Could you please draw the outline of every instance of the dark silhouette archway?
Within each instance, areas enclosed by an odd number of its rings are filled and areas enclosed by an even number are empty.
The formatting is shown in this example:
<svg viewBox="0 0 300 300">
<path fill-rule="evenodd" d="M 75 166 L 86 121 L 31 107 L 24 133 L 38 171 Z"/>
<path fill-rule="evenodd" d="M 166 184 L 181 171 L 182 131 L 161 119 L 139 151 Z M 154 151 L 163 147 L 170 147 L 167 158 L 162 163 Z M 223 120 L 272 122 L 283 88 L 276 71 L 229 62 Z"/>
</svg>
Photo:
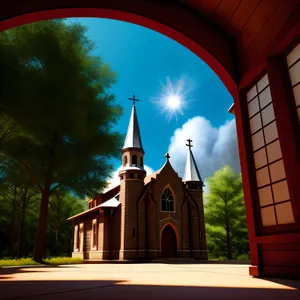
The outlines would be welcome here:
<svg viewBox="0 0 300 300">
<path fill-rule="evenodd" d="M 300 186 L 298 182 L 300 164 L 299 137 L 299 126 L 289 73 L 286 63 L 286 56 L 299 43 L 300 13 L 300 1 L 251 1 L 247 0 L 231 1 L 233 5 L 229 5 L 227 0 L 213 1 L 202 1 L 136 0 L 47 0 L 43 1 L 31 0 L 22 1 L 16 0 L 8 0 L 0 2 L 0 31 L 33 22 L 55 18 L 80 17 L 98 17 L 119 20 L 136 24 L 152 29 L 175 40 L 190 50 L 208 64 L 220 78 L 235 100 L 230 112 L 235 114 L 245 202 L 251 261 L 252 265 L 249 270 L 252 276 L 275 275 L 294 277 L 299 274 L 300 248 L 295 246 L 299 244 L 300 238 Z M 282 146 L 282 154 L 287 173 L 287 179 L 291 192 L 291 198 L 295 220 L 294 224 L 283 225 L 272 227 L 262 225 L 256 173 L 252 148 L 253 140 L 250 133 L 247 100 L 247 94 L 260 79 L 265 72 L 270 75 L 270 86 L 277 125 L 279 139 Z"/>
<path fill-rule="evenodd" d="M 177 257 L 177 240 L 176 235 L 173 229 L 170 225 L 167 225 L 163 230 L 161 236 L 161 249 L 162 257 L 165 258 L 173 258 Z"/>
</svg>

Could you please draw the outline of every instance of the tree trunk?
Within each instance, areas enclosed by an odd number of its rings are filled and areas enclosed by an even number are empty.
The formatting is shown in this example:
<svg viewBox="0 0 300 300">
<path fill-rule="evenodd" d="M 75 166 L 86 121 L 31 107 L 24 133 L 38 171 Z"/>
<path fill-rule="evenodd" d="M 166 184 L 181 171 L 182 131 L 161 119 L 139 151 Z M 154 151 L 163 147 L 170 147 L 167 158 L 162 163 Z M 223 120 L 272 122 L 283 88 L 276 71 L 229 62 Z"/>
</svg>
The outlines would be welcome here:
<svg viewBox="0 0 300 300">
<path fill-rule="evenodd" d="M 21 220 L 19 229 L 18 248 L 18 257 L 22 257 L 23 251 L 24 230 L 25 219 L 26 215 L 27 203 L 28 205 L 27 194 L 28 190 L 26 187 L 23 192 L 22 190 L 21 200 L 20 198 L 21 204 Z"/>
<path fill-rule="evenodd" d="M 50 149 L 49 158 L 44 186 L 42 193 L 42 197 L 41 201 L 39 218 L 33 255 L 33 259 L 38 262 L 42 262 L 43 259 L 46 253 L 46 245 L 47 225 L 47 221 L 49 201 L 51 191 L 51 187 L 53 176 L 54 165 L 55 157 L 55 147 L 57 142 L 58 136 L 58 132 L 54 129 L 53 137 Z"/>
<path fill-rule="evenodd" d="M 227 252 L 227 256 L 228 260 L 231 260 L 232 258 L 232 249 L 231 240 L 230 233 L 230 229 L 228 225 L 226 225 L 226 240 Z"/>
<path fill-rule="evenodd" d="M 24 211 L 26 210 L 22 211 L 22 215 L 20 224 L 19 235 L 18 252 L 18 257 L 22 257 L 23 253 L 23 247 L 24 235 L 24 231 L 25 217 L 26 211 Z"/>
<path fill-rule="evenodd" d="M 33 257 L 34 260 L 41 263 L 45 255 L 46 245 L 47 222 L 48 211 L 48 207 L 50 194 L 50 183 L 46 183 L 42 193 L 42 195 L 38 224 L 35 243 Z"/>
<path fill-rule="evenodd" d="M 55 250 L 57 257 L 59 254 L 59 246 L 58 248 L 59 241 L 58 243 L 59 237 L 59 224 L 58 220 L 56 220 L 56 224 L 55 237 Z"/>
<path fill-rule="evenodd" d="M 11 221 L 10 228 L 11 230 L 10 235 L 9 248 L 8 250 L 9 256 L 13 256 L 14 248 L 14 236 L 15 222 L 16 204 L 17 191 L 17 187 L 15 184 L 14 188 L 13 205 L 11 217 Z"/>
</svg>

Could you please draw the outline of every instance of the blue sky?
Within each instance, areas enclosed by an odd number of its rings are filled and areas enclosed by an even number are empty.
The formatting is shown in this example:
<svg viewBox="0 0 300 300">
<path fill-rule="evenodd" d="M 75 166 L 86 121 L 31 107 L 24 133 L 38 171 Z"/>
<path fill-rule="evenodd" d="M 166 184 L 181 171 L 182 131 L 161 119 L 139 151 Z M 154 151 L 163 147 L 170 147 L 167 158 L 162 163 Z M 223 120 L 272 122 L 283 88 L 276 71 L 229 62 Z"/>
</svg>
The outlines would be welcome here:
<svg viewBox="0 0 300 300">
<path fill-rule="evenodd" d="M 67 22 L 79 21 L 88 28 L 87 36 L 96 43 L 95 54 L 101 57 L 103 61 L 109 64 L 118 75 L 118 79 L 112 90 L 116 97 L 116 101 L 124 107 L 124 113 L 115 129 L 122 133 L 126 133 L 131 109 L 132 102 L 127 99 L 134 94 L 141 101 L 137 103 L 137 111 L 145 154 L 145 164 L 156 170 L 162 166 L 165 160 L 164 155 L 168 150 L 176 155 L 176 147 L 182 147 L 182 151 L 178 155 L 184 156 L 186 150 L 184 137 L 188 132 L 178 142 L 175 137 L 179 130 L 185 131 L 186 124 L 197 124 L 197 129 L 190 133 L 192 139 L 199 140 L 193 149 L 195 154 L 203 145 L 199 136 L 210 138 L 210 130 L 216 133 L 214 129 L 218 130 L 234 118 L 226 111 L 233 101 L 231 96 L 216 74 L 198 57 L 189 50 L 175 41 L 152 30 L 136 25 L 119 21 L 94 18 L 71 18 Z M 161 109 L 154 103 L 150 101 L 150 97 L 158 97 L 162 91 L 161 82 L 165 84 L 168 76 L 174 85 L 183 76 L 186 87 L 194 88 L 188 95 L 186 100 L 187 108 L 184 112 L 184 116 L 180 115 L 168 122 L 166 115 L 161 115 Z M 212 156 L 214 147 L 211 145 L 203 152 L 212 152 L 207 154 Z M 200 167 L 205 158 L 202 152 L 201 156 Z M 115 161 L 115 168 L 119 167 L 120 161 Z M 172 156 L 173 160 L 176 165 L 176 158 Z M 210 144 L 206 139 L 203 143 Z M 178 161 L 183 161 L 183 156 Z"/>
</svg>

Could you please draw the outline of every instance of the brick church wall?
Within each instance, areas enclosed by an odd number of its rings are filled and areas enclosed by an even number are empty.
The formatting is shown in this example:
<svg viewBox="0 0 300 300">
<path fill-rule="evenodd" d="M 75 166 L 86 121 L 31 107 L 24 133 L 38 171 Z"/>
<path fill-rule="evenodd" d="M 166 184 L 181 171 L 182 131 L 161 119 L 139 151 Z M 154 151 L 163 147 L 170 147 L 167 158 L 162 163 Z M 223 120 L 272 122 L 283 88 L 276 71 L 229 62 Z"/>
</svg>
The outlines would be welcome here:
<svg viewBox="0 0 300 300">
<path fill-rule="evenodd" d="M 137 234 L 136 236 L 137 228 L 137 207 L 136 203 L 142 192 L 144 187 L 144 183 L 142 180 L 132 179 L 127 179 L 121 182 L 120 198 L 121 206 L 121 236 L 120 259 L 137 259 Z"/>
</svg>

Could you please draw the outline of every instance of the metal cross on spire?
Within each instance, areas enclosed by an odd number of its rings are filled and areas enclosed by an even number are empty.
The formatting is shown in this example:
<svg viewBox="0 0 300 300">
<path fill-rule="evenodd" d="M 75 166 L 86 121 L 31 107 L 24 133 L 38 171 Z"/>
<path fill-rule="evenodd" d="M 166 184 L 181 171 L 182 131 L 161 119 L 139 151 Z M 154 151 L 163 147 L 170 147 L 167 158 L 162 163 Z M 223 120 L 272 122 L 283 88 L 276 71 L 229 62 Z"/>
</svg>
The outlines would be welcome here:
<svg viewBox="0 0 300 300">
<path fill-rule="evenodd" d="M 187 139 L 188 142 L 189 143 L 185 145 L 189 147 L 189 149 L 190 151 L 193 146 L 191 143 L 193 141 L 191 139 Z"/>
<path fill-rule="evenodd" d="M 135 102 L 138 101 L 140 101 L 134 97 L 136 96 L 134 94 L 132 98 L 128 98 L 128 99 L 133 101 L 133 106 L 135 106 Z"/>
</svg>

